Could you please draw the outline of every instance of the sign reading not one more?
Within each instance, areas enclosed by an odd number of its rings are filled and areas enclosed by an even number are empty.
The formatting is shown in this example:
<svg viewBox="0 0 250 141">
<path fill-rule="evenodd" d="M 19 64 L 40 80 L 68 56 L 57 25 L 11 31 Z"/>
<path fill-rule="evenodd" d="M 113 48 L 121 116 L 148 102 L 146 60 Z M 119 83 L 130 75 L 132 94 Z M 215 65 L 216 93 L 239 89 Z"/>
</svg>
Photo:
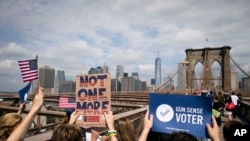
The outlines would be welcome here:
<svg viewBox="0 0 250 141">
<path fill-rule="evenodd" d="M 76 111 L 80 111 L 80 115 L 75 123 L 81 126 L 86 128 L 89 127 L 106 127 L 104 115 L 104 113 L 109 113 L 107 112 L 111 110 L 111 75 L 110 73 L 105 73 L 101 74 L 90 74 L 78 75 L 76 79 Z"/>
<path fill-rule="evenodd" d="M 208 135 L 206 127 L 206 123 L 211 124 L 212 108 L 212 103 L 213 97 L 191 96 L 185 95 L 167 94 L 163 94 L 151 93 L 150 95 L 149 110 L 150 114 L 154 115 L 153 127 L 152 128 L 153 131 L 169 133 L 183 131 L 192 134 L 197 137 L 204 138 L 208 137 Z"/>
</svg>

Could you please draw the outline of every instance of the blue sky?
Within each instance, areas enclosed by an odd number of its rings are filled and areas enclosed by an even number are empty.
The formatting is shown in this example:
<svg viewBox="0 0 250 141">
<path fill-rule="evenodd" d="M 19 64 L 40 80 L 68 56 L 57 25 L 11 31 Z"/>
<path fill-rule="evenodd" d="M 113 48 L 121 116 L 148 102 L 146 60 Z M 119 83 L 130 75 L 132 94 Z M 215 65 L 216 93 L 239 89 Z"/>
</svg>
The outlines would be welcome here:
<svg viewBox="0 0 250 141">
<path fill-rule="evenodd" d="M 84 66 L 87 68 L 101 66 L 106 62 L 113 77 L 114 75 L 115 65 L 123 65 L 127 73 L 131 76 L 131 72 L 138 72 L 141 80 L 148 81 L 154 77 L 154 62 L 159 49 L 159 55 L 162 61 L 162 76 L 165 77 L 177 70 L 177 63 L 181 62 L 186 58 L 185 49 L 190 48 L 219 47 L 226 45 L 232 46 L 231 55 L 241 66 L 248 70 L 250 65 L 248 58 L 250 54 L 249 47 L 250 42 L 249 38 L 250 28 L 250 2 L 246 0 L 237 1 L 233 0 L 211 0 L 207 1 L 193 0 L 138 0 L 134 1 L 128 0 L 96 0 L 92 1 L 88 0 L 36 0 L 38 1 L 26 0 L 19 1 L 11 0 L 0 1 L 0 91 L 4 91 L 19 90 L 25 85 L 22 80 L 18 64 L 18 60 L 29 59 L 33 59 L 37 53 L 39 60 L 39 66 L 47 65 L 53 67 L 57 70 L 65 70 L 67 80 L 75 80 L 75 76 L 82 73 Z M 208 37 L 208 42 L 204 41 Z"/>
</svg>

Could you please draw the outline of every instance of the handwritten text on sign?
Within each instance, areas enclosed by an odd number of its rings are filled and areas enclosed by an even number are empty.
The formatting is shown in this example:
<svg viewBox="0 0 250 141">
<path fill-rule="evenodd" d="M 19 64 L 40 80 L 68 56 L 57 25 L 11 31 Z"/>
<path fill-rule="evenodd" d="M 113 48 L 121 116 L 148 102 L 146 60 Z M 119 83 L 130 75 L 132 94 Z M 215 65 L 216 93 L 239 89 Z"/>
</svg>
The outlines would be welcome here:
<svg viewBox="0 0 250 141">
<path fill-rule="evenodd" d="M 76 109 L 78 110 L 82 110 L 84 116 L 85 115 L 100 115 L 104 113 L 102 112 L 107 112 L 110 105 L 109 106 L 110 100 L 110 74 L 100 74 L 96 75 L 85 75 L 79 76 L 78 80 L 79 82 L 79 88 L 78 88 L 76 96 L 77 96 Z"/>
</svg>

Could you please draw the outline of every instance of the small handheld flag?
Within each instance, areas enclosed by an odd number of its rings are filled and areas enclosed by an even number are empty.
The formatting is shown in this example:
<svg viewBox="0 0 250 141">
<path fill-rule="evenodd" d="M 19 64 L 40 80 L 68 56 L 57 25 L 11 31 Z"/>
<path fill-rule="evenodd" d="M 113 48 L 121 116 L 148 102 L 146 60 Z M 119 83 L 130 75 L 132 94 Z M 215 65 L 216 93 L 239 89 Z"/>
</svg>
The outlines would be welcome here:
<svg viewBox="0 0 250 141">
<path fill-rule="evenodd" d="M 59 102 L 58 107 L 63 108 L 75 108 L 76 106 L 75 98 L 64 97 L 60 97 L 59 100 Z"/>
<path fill-rule="evenodd" d="M 37 59 L 32 59 L 34 60 L 26 60 L 18 61 L 20 68 L 23 80 L 23 82 L 26 82 L 31 81 L 37 79 L 38 79 L 37 61 Z"/>
<path fill-rule="evenodd" d="M 21 103 L 24 103 L 27 99 L 29 90 L 31 86 L 31 80 L 24 88 L 18 91 Z"/>
<path fill-rule="evenodd" d="M 34 80 L 38 79 L 37 60 L 38 59 L 35 59 L 31 60 L 24 60 L 18 61 L 18 62 L 22 76 L 23 80 L 23 82 L 29 82 L 25 87 L 18 91 L 21 103 L 24 103 L 27 99 L 29 90 L 30 90 L 32 80 Z"/>
</svg>

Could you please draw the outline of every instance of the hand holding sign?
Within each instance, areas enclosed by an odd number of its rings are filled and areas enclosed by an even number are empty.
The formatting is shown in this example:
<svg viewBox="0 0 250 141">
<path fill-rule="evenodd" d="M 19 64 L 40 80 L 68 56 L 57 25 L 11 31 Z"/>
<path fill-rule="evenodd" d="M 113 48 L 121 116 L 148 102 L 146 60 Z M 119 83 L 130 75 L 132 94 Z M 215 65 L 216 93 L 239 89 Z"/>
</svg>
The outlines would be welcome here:
<svg viewBox="0 0 250 141">
<path fill-rule="evenodd" d="M 146 141 L 148 134 L 153 125 L 153 113 L 152 115 L 151 113 L 149 117 L 149 110 L 148 109 L 144 118 L 144 127 L 142 132 L 138 140 L 139 141 Z"/>
<path fill-rule="evenodd" d="M 70 117 L 69 124 L 74 124 L 76 121 L 80 114 L 80 112 L 78 111 L 73 111 L 75 112 L 71 113 Z"/>
<path fill-rule="evenodd" d="M 114 120 L 113 113 L 111 110 L 108 115 L 105 113 L 104 112 L 105 120 L 109 130 L 114 130 Z"/>
<path fill-rule="evenodd" d="M 146 129 L 150 130 L 152 128 L 153 124 L 153 116 L 151 113 L 149 118 L 149 111 L 148 109 L 144 118 L 144 129 Z"/>
<path fill-rule="evenodd" d="M 209 135 L 213 141 L 220 141 L 220 134 L 219 136 L 220 130 L 218 126 L 214 116 L 212 116 L 212 127 L 208 122 L 206 125 L 208 132 Z"/>
</svg>

